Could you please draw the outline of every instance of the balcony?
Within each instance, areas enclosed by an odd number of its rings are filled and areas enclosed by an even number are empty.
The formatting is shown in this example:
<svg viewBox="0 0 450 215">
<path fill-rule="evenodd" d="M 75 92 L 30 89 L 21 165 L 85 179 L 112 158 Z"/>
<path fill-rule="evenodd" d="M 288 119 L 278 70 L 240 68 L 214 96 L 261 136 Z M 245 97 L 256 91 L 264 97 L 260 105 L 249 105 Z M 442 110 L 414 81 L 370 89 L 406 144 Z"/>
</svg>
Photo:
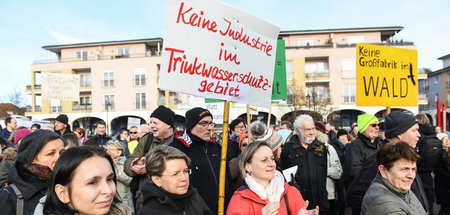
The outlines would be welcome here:
<svg viewBox="0 0 450 215">
<path fill-rule="evenodd" d="M 414 45 L 414 43 L 413 42 L 401 41 L 400 42 L 396 42 L 378 43 L 364 43 L 367 44 L 375 45 L 388 46 L 403 46 Z M 349 44 L 345 43 L 347 44 L 337 44 L 336 48 L 343 48 L 356 47 L 356 43 Z"/>
<path fill-rule="evenodd" d="M 90 56 L 87 58 L 65 58 L 55 59 L 37 60 L 33 61 L 33 64 L 48 64 L 54 63 L 75 62 L 91 61 L 100 60 L 106 60 L 117 59 L 136 58 L 151 57 L 155 56 L 159 56 L 162 54 L 159 52 L 150 52 L 150 51 L 146 53 L 140 53 L 125 55 L 102 55 Z"/>
<path fill-rule="evenodd" d="M 326 48 L 333 48 L 333 44 L 325 44 L 323 45 L 314 45 L 298 46 L 286 46 L 286 49 L 309 49 Z"/>
<path fill-rule="evenodd" d="M 42 107 L 40 106 L 35 106 L 35 112 L 42 112 Z"/>
<path fill-rule="evenodd" d="M 81 105 L 77 104 L 73 104 L 72 109 L 73 110 L 92 110 L 92 105 L 90 104 L 83 104 Z"/>
<path fill-rule="evenodd" d="M 41 89 L 41 85 L 34 85 L 34 89 Z M 27 85 L 26 88 L 26 90 L 31 90 L 31 85 Z"/>
<path fill-rule="evenodd" d="M 329 77 L 329 70 L 315 70 L 313 71 L 306 71 L 305 73 L 307 78 L 308 77 Z"/>
<path fill-rule="evenodd" d="M 421 100 L 426 100 L 427 98 L 427 94 L 423 93 L 419 93 L 418 95 L 418 99 Z"/>
</svg>

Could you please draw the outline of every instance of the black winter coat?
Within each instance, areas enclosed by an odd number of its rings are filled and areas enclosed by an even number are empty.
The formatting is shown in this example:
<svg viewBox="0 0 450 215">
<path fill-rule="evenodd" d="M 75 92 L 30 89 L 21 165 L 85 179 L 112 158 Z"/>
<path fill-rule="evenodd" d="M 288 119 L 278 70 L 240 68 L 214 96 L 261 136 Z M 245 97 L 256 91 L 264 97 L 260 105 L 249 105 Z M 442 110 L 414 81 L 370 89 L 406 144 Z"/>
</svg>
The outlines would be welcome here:
<svg viewBox="0 0 450 215">
<path fill-rule="evenodd" d="M 325 145 L 316 139 L 310 144 L 309 149 L 305 149 L 301 144 L 298 135 L 294 135 L 284 146 L 281 153 L 281 167 L 283 170 L 296 165 L 298 168 L 295 176 L 295 180 L 302 195 L 305 200 L 309 200 L 309 204 L 308 209 L 313 209 L 318 205 L 321 211 L 326 211 L 329 207 L 328 194 L 326 189 L 327 169 L 327 151 Z"/>
<path fill-rule="evenodd" d="M 196 189 L 190 186 L 187 193 L 180 195 L 170 193 L 166 191 L 152 183 L 147 183 L 142 187 L 142 191 L 144 198 L 144 203 L 143 208 L 139 211 L 139 215 L 153 214 L 156 213 L 160 215 L 181 215 L 179 214 L 188 215 L 210 215 L 215 213 L 211 212 L 202 198 L 201 198 Z"/>
<path fill-rule="evenodd" d="M 105 135 L 100 135 L 96 134 L 96 135 L 88 139 L 85 145 L 100 146 L 105 146 L 106 148 L 106 142 L 112 139 L 110 138 L 112 137 L 108 137 L 105 133 Z"/>
<path fill-rule="evenodd" d="M 173 142 L 168 145 L 174 147 L 184 152 L 191 160 L 190 167 L 192 173 L 190 176 L 190 184 L 197 189 L 199 194 L 203 198 L 210 209 L 215 213 L 218 211 L 219 176 L 220 174 L 221 146 L 213 142 L 212 140 L 207 142 L 194 135 L 181 131 L 176 133 Z M 226 208 L 233 194 L 231 178 L 228 166 L 227 164 L 226 169 L 225 192 L 225 208 Z"/>
<path fill-rule="evenodd" d="M 381 139 L 377 137 L 372 144 L 370 139 L 363 134 L 358 132 L 358 137 L 353 141 L 347 145 L 344 157 L 345 162 L 343 168 L 343 182 L 346 188 L 351 184 L 354 178 L 358 174 L 366 160 L 378 150 L 381 146 Z"/>
<path fill-rule="evenodd" d="M 40 198 L 46 194 L 49 184 L 46 182 L 41 180 L 35 175 L 25 168 L 22 163 L 16 162 L 12 167 L 9 172 L 8 180 L 8 184 L 15 184 L 22 194 L 24 199 L 24 215 L 28 211 L 32 211 L 38 203 Z M 7 214 L 9 215 L 16 214 L 16 206 L 17 198 L 13 191 L 9 193 L 5 188 L 4 190 L 0 191 L 0 214 Z"/>
<path fill-rule="evenodd" d="M 447 151 L 443 151 L 441 157 L 441 161 L 438 166 L 438 167 L 435 172 L 434 183 L 435 181 L 435 189 L 436 203 L 444 205 L 450 205 L 450 182 L 449 165 L 450 163 L 448 153 Z"/>
</svg>

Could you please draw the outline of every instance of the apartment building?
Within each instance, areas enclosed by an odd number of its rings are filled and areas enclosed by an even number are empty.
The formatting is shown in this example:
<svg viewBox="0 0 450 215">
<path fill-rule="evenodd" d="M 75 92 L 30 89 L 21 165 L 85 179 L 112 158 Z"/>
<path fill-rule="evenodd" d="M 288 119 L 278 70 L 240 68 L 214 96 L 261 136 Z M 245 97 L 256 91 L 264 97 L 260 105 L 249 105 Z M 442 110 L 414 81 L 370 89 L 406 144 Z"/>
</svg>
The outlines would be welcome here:
<svg viewBox="0 0 450 215">
<path fill-rule="evenodd" d="M 438 60 L 442 60 L 443 64 L 443 68 L 439 70 L 427 73 L 427 79 L 419 80 L 419 97 L 421 94 L 426 95 L 428 100 L 427 104 L 419 105 L 419 111 L 422 113 L 426 113 L 430 119 L 432 119 L 432 123 L 436 125 L 439 124 L 436 122 L 437 116 L 437 102 L 439 98 L 442 105 L 450 106 L 450 54 L 438 58 Z M 450 120 L 450 115 L 447 111 L 447 124 L 447 131 L 449 126 Z"/>
<path fill-rule="evenodd" d="M 28 86 L 26 91 L 32 98 L 32 106 L 25 114 L 37 120 L 51 120 L 61 113 L 68 114 L 71 127 L 82 127 L 92 130 L 92 124 L 99 120 L 105 120 L 110 127 L 109 133 L 113 133 L 126 125 L 128 117 L 140 118 L 142 123 L 148 122 L 150 113 L 159 105 L 167 105 L 175 111 L 178 125 L 183 126 L 185 113 L 189 108 L 189 96 L 179 93 L 159 91 L 157 84 L 159 67 L 161 61 L 160 52 L 163 42 L 162 38 L 146 39 L 44 46 L 43 48 L 57 55 L 57 59 L 37 61 L 32 64 L 32 84 Z M 300 113 L 310 113 L 315 119 L 328 121 L 339 127 L 349 127 L 358 115 L 365 112 L 382 117 L 386 107 L 356 107 L 356 43 L 366 43 L 415 49 L 414 43 L 398 40 L 395 35 L 404 28 L 396 26 L 391 27 L 357 28 L 281 31 L 278 38 L 285 39 L 288 94 L 288 99 L 283 101 L 274 101 L 271 110 L 259 108 L 252 114 L 252 119 L 268 120 L 270 112 L 271 124 L 278 124 L 282 120 L 291 120 Z M 80 74 L 80 101 L 56 101 L 42 98 L 41 85 L 41 75 L 46 72 L 55 73 Z M 247 107 L 243 104 L 231 104 L 230 119 L 239 117 L 246 118 Z M 418 112 L 417 107 L 391 107 L 395 109 L 408 111 L 414 114 Z M 426 79 L 426 74 L 419 75 L 419 79 Z"/>
</svg>

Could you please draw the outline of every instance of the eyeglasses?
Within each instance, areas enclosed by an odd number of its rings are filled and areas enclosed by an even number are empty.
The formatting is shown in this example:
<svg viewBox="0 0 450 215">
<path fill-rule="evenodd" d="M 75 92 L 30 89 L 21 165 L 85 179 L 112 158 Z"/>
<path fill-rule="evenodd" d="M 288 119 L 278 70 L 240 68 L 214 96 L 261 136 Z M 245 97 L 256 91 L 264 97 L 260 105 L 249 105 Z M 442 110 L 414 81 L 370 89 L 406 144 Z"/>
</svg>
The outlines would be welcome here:
<svg viewBox="0 0 450 215">
<path fill-rule="evenodd" d="M 235 129 L 243 129 L 247 127 L 244 125 L 240 125 L 242 126 L 235 126 Z"/>
<path fill-rule="evenodd" d="M 128 132 L 131 134 L 137 134 L 137 132 Z"/>
<path fill-rule="evenodd" d="M 213 122 L 204 121 L 197 123 L 203 127 L 215 127 L 215 124 Z"/>
<path fill-rule="evenodd" d="M 377 127 L 379 127 L 379 124 L 374 124 L 376 123 L 369 125 L 374 128 Z"/>
<path fill-rule="evenodd" d="M 182 177 L 183 176 L 189 176 L 192 172 L 192 170 L 190 169 L 185 169 L 185 170 L 181 172 L 177 172 L 173 174 L 169 175 L 160 175 L 163 176 L 168 177 L 172 179 L 178 179 Z"/>
</svg>

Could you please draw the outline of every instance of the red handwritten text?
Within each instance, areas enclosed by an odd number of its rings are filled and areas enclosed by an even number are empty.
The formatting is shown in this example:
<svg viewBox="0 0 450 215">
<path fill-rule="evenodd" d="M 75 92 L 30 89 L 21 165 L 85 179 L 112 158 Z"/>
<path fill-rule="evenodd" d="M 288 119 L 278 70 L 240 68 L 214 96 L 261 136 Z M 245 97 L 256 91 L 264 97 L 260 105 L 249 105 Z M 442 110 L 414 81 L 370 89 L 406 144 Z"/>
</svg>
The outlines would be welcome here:
<svg viewBox="0 0 450 215">
<path fill-rule="evenodd" d="M 196 13 L 193 13 L 189 15 L 186 14 L 192 11 L 192 7 L 184 11 L 183 12 L 184 2 L 181 2 L 180 7 L 178 12 L 177 23 L 179 23 L 181 19 L 184 24 L 190 25 L 194 27 L 199 27 L 203 29 L 207 29 L 208 31 L 217 32 L 216 28 L 218 24 L 214 21 L 209 20 L 203 17 L 204 13 L 203 11 L 200 11 L 200 15 Z M 187 20 L 185 16 L 189 16 Z"/>
<path fill-rule="evenodd" d="M 223 51 L 221 47 L 219 54 L 219 60 L 223 59 L 222 58 L 222 52 L 224 52 L 223 55 L 224 55 L 224 59 L 225 61 L 229 60 L 234 62 L 237 65 L 241 64 L 240 63 L 240 61 L 237 61 L 237 54 L 228 53 L 228 51 L 226 50 Z M 224 45 L 223 41 L 221 44 L 222 48 Z"/>
<path fill-rule="evenodd" d="M 239 85 L 236 86 L 238 87 L 229 87 L 229 83 L 227 82 L 225 82 L 225 84 L 221 85 L 221 81 L 218 81 L 214 83 L 212 82 L 208 83 L 208 81 L 207 80 L 203 80 L 200 84 L 201 87 L 199 88 L 198 89 L 199 92 L 209 92 L 217 94 L 221 94 L 227 96 L 227 95 L 237 97 L 239 97 Z M 226 87 L 225 85 L 226 83 Z"/>
</svg>

